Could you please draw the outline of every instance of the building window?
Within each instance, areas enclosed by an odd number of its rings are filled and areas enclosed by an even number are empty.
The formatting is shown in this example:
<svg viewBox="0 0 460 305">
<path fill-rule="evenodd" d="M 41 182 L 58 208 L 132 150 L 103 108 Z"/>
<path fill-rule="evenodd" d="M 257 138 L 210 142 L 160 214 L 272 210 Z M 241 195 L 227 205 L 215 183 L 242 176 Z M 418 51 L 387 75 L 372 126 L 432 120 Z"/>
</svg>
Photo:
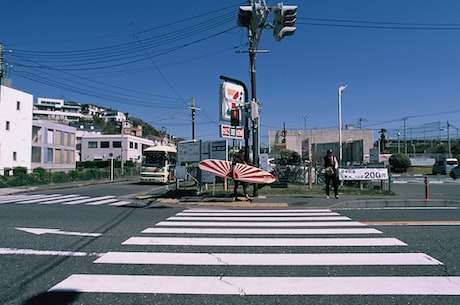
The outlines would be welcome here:
<svg viewBox="0 0 460 305">
<path fill-rule="evenodd" d="M 31 161 L 35 163 L 40 163 L 41 161 L 41 147 L 32 146 L 32 152 Z"/>
<path fill-rule="evenodd" d="M 134 145 L 134 143 L 130 141 L 129 144 L 129 148 L 132 149 L 133 149 Z"/>
<path fill-rule="evenodd" d="M 46 161 L 44 162 L 49 163 L 53 163 L 53 149 L 51 148 L 47 148 L 47 150 Z"/>
<path fill-rule="evenodd" d="M 66 146 L 70 146 L 69 139 L 69 133 L 67 132 L 63 132 L 63 145 Z"/>
<path fill-rule="evenodd" d="M 75 147 L 75 136 L 77 136 L 73 133 L 71 133 L 70 136 L 70 144 L 69 146 Z"/>
<path fill-rule="evenodd" d="M 17 101 L 16 104 L 16 109 L 19 110 L 20 110 L 20 103 L 21 105 L 20 101 Z"/>
<path fill-rule="evenodd" d="M 62 162 L 61 155 L 61 149 L 56 149 L 54 153 L 54 159 L 55 163 L 60 163 Z"/>
<path fill-rule="evenodd" d="M 101 141 L 101 148 L 109 148 L 110 146 L 110 142 L 108 141 Z"/>
<path fill-rule="evenodd" d="M 69 151 L 67 150 L 63 150 L 63 158 L 62 163 L 68 164 L 69 163 L 68 160 Z"/>
<path fill-rule="evenodd" d="M 113 141 L 112 146 L 113 144 L 113 148 L 121 148 L 122 147 L 121 142 L 122 141 Z"/>
<path fill-rule="evenodd" d="M 55 141 L 54 143 L 58 145 L 62 145 L 62 132 L 57 130 L 55 132 Z"/>
<path fill-rule="evenodd" d="M 96 141 L 89 141 L 88 144 L 88 148 L 93 149 L 97 149 L 98 147 L 97 143 L 98 144 Z"/>
<path fill-rule="evenodd" d="M 134 148 L 137 149 L 138 149 L 138 144 L 136 141 L 134 144 Z"/>
<path fill-rule="evenodd" d="M 5 128 L 6 131 L 9 131 L 10 129 L 10 121 L 6 121 Z"/>
<path fill-rule="evenodd" d="M 54 136 L 54 130 L 49 129 L 47 130 L 47 134 L 46 143 L 49 144 L 53 144 Z"/>
<path fill-rule="evenodd" d="M 17 152 L 14 151 L 13 154 L 13 161 L 17 161 Z"/>
</svg>

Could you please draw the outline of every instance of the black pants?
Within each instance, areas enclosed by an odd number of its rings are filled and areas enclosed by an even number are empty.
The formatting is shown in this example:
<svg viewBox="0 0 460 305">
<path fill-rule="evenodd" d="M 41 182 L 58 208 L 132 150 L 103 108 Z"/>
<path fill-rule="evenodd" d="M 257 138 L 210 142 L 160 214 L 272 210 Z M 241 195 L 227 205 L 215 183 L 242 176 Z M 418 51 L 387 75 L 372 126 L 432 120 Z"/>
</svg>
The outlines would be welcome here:
<svg viewBox="0 0 460 305">
<path fill-rule="evenodd" d="M 330 185 L 332 181 L 332 183 L 335 195 L 336 197 L 338 194 L 338 176 L 335 174 L 328 176 L 327 173 L 325 177 L 326 187 L 326 195 L 330 196 Z"/>
<path fill-rule="evenodd" d="M 237 197 L 237 191 L 239 183 L 239 181 L 238 180 L 234 180 L 234 196 Z M 243 187 L 243 191 L 245 196 L 248 195 L 247 189 L 248 183 L 246 182 L 241 182 L 241 183 Z"/>
</svg>

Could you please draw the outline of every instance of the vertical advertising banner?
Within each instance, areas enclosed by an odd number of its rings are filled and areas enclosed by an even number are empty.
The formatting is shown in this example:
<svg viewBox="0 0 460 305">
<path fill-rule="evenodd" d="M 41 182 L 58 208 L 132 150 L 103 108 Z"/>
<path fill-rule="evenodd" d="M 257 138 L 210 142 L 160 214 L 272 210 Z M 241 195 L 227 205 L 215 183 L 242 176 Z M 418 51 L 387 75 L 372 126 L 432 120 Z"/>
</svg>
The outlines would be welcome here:
<svg viewBox="0 0 460 305">
<path fill-rule="evenodd" d="M 220 87 L 220 121 L 230 121 L 231 116 L 230 115 L 231 109 L 239 107 L 243 107 L 245 99 L 243 86 L 228 82 L 223 82 Z"/>
</svg>

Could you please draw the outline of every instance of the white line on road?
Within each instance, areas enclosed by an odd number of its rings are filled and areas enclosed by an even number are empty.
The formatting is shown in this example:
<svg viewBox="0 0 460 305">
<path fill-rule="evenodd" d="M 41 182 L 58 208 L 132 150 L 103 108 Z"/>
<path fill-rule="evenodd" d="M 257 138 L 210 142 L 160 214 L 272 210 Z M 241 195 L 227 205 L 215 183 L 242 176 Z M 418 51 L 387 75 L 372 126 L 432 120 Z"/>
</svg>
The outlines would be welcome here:
<svg viewBox="0 0 460 305">
<path fill-rule="evenodd" d="M 311 217 L 297 217 L 293 216 L 279 217 L 235 217 L 230 216 L 218 217 L 197 217 L 193 216 L 187 217 L 179 217 L 174 216 L 167 218 L 167 220 L 176 221 L 187 221 L 191 220 L 202 221 L 307 221 L 305 220 L 312 221 L 331 221 L 350 220 L 350 218 L 343 216 L 319 217 L 309 216 Z"/>
<path fill-rule="evenodd" d="M 211 213 L 252 213 L 250 212 L 259 213 L 285 213 L 287 214 L 292 213 L 296 213 L 307 212 L 312 213 L 331 212 L 331 209 L 259 209 L 255 210 L 241 209 L 225 209 L 217 208 L 213 209 L 197 208 L 191 208 L 183 211 L 185 213 L 204 213 L 202 212 Z"/>
<path fill-rule="evenodd" d="M 73 257 L 96 256 L 101 256 L 104 254 L 102 253 L 98 253 L 92 252 L 94 253 L 83 252 L 52 250 L 40 250 L 28 249 L 6 248 L 0 248 L 0 255 L 26 255 L 49 256 L 66 256 Z"/>
<path fill-rule="evenodd" d="M 303 216 L 338 216 L 341 214 L 334 212 L 308 213 L 308 212 L 285 213 L 275 212 L 261 212 L 257 211 L 247 212 L 246 213 L 240 212 L 236 213 L 228 212 L 223 212 L 225 213 L 214 211 L 216 212 L 202 212 L 204 213 L 198 212 L 193 213 L 181 212 L 176 214 L 176 216 L 189 216 L 187 217 L 196 216 L 228 216 L 226 217 L 235 216 L 239 216 L 237 217 L 246 216 L 253 216 L 251 217 L 260 216 L 270 217 L 277 216 L 285 216 L 283 217 L 290 216 L 294 217 Z"/>
<path fill-rule="evenodd" d="M 171 245 L 202 246 L 271 246 L 275 247 L 286 246 L 301 247 L 324 246 L 407 246 L 407 244 L 395 238 L 216 238 L 164 237 L 132 237 L 121 244 L 126 245 Z"/>
<path fill-rule="evenodd" d="M 382 232 L 373 228 L 337 228 L 315 229 L 266 229 L 260 228 L 256 229 L 248 228 L 180 228 L 158 227 L 144 229 L 141 233 L 157 233 L 188 234 L 259 234 L 281 234 L 292 235 L 290 234 L 300 235 L 336 234 L 382 234 Z"/>
<path fill-rule="evenodd" d="M 244 277 L 210 276 L 164 276 L 142 275 L 110 275 L 88 274 L 74 274 L 53 287 L 48 291 L 65 291 L 111 293 L 133 293 L 166 294 L 235 295 L 456 295 L 460 295 L 460 277 L 450 276 L 428 276 L 412 277 L 398 276 L 374 277 L 370 276 L 360 277 Z"/>
<path fill-rule="evenodd" d="M 148 252 L 108 252 L 93 263 L 118 264 L 160 264 L 183 265 L 235 265 L 258 266 L 272 265 L 275 266 L 322 266 L 379 265 L 443 265 L 441 262 L 423 253 L 324 253 L 316 254 L 282 253 L 278 254 L 256 253 L 202 253 Z"/>
<path fill-rule="evenodd" d="M 319 222 L 210 222 L 200 222 L 196 221 L 192 222 L 182 221 L 163 221 L 156 224 L 156 226 L 172 226 L 187 227 L 191 226 L 210 227 L 208 226 L 217 227 L 333 227 L 356 226 L 368 226 L 362 223 L 351 221 L 341 221 Z"/>
<path fill-rule="evenodd" d="M 47 234 L 69 235 L 76 236 L 94 237 L 98 237 L 104 235 L 101 233 L 90 233 L 82 232 L 64 231 L 59 230 L 61 229 L 56 229 L 50 228 L 52 229 L 46 228 L 32 228 L 16 227 L 15 229 L 34 234 L 38 235 Z"/>
</svg>

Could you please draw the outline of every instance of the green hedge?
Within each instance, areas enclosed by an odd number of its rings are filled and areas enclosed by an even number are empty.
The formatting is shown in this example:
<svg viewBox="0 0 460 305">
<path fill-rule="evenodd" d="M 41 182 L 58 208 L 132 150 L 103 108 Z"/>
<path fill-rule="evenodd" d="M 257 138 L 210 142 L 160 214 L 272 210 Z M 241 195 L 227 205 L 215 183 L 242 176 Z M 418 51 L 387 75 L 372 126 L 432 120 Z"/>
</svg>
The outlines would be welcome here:
<svg viewBox="0 0 460 305">
<path fill-rule="evenodd" d="M 92 161 L 88 162 L 77 162 L 77 169 L 65 172 L 64 171 L 50 172 L 43 168 L 35 168 L 32 173 L 27 174 L 27 168 L 23 167 L 17 167 L 13 168 L 13 175 L 9 176 L 0 176 L 0 188 L 21 186 L 40 185 L 54 183 L 61 183 L 78 181 L 91 180 L 110 179 L 110 162 L 102 161 Z M 131 176 L 135 174 L 135 164 L 132 162 L 126 162 L 124 169 L 124 174 Z M 121 162 L 118 162 L 118 166 L 115 171 L 118 175 L 120 171 L 119 167 Z"/>
</svg>

